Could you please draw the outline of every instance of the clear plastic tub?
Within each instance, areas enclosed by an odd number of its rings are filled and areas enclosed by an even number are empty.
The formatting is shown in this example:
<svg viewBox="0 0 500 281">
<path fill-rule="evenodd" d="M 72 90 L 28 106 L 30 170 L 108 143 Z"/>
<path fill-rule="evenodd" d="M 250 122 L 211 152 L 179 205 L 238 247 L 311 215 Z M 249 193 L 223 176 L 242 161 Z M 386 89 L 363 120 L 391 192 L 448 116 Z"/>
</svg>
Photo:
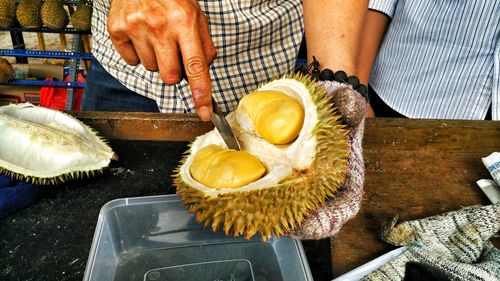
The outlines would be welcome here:
<svg viewBox="0 0 500 281">
<path fill-rule="evenodd" d="M 290 238 L 273 238 L 263 243 L 260 237 L 249 239 L 228 237 L 221 232 L 214 233 L 195 222 L 193 215 L 187 212 L 176 195 L 164 195 L 160 196 L 129 198 L 113 200 L 101 208 L 83 280 L 101 281 L 124 280 L 164 281 L 189 280 L 204 281 L 306 281 L 313 280 L 306 259 L 301 242 Z"/>
</svg>

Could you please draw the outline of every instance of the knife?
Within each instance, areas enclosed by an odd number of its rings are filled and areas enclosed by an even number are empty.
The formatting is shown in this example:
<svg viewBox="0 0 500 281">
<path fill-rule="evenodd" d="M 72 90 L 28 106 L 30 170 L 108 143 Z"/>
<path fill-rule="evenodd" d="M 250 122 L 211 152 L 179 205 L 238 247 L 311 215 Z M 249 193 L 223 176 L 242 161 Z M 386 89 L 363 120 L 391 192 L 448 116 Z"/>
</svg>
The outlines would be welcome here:
<svg viewBox="0 0 500 281">
<path fill-rule="evenodd" d="M 219 133 L 222 137 L 228 148 L 239 151 L 241 150 L 240 145 L 233 132 L 230 126 L 222 112 L 220 108 L 217 104 L 215 100 L 212 95 L 212 104 L 213 112 L 211 115 L 211 120 L 214 125 L 217 129 Z M 182 67 L 182 77 L 187 81 L 189 81 L 184 69 Z M 183 65 L 182 56 L 180 56 L 180 64 Z"/>
<path fill-rule="evenodd" d="M 237 151 L 241 150 L 240 145 L 233 132 L 230 126 L 222 112 L 220 108 L 217 104 L 213 97 L 212 98 L 213 112 L 211 116 L 211 120 L 217 129 L 219 133 L 222 137 L 229 149 L 237 150 Z"/>
</svg>

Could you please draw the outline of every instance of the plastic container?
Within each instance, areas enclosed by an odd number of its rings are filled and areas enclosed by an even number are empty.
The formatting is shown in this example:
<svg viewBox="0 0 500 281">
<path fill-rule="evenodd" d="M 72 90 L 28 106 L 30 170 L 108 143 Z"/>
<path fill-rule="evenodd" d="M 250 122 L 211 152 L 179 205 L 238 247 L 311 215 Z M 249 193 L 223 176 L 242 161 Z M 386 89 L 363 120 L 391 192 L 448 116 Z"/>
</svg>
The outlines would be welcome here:
<svg viewBox="0 0 500 281">
<path fill-rule="evenodd" d="M 313 280 L 307 262 L 301 242 L 290 238 L 273 238 L 265 242 L 259 237 L 249 239 L 228 237 L 221 232 L 214 233 L 195 222 L 193 215 L 187 212 L 176 195 L 131 198 L 112 200 L 101 208 L 83 280 L 115 280 L 174 281 L 178 280 L 187 281 L 193 280 L 200 281 L 306 281 Z"/>
</svg>

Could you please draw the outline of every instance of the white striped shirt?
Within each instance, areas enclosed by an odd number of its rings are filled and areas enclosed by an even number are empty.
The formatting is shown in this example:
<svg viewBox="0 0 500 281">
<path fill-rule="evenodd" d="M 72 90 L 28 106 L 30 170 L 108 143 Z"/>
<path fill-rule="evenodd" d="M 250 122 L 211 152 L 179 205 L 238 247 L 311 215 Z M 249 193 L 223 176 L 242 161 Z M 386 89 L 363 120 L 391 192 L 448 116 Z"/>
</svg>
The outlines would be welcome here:
<svg viewBox="0 0 500 281">
<path fill-rule="evenodd" d="M 483 119 L 492 105 L 492 119 L 500 120 L 500 0 L 370 0 L 369 8 L 385 13 L 392 19 L 389 24 L 370 77 L 370 83 L 375 91 L 385 103 L 403 115 L 414 118 L 467 119 Z"/>
<path fill-rule="evenodd" d="M 210 67 L 211 85 L 214 98 L 225 113 L 233 110 L 244 95 L 256 89 L 261 83 L 284 74 L 293 69 L 303 36 L 302 7 L 302 0 L 259 0 L 255 1 L 237 0 L 199 0 L 199 5 L 207 18 L 212 39 L 217 50 L 217 58 Z M 111 0 L 94 0 L 93 4 L 94 8 L 92 20 L 93 48 L 92 52 L 96 58 L 110 74 L 131 90 L 156 101 L 161 112 L 166 113 L 186 113 L 195 111 L 188 83 L 184 80 L 175 86 L 168 86 L 161 81 L 158 72 L 147 71 L 142 65 L 130 66 L 122 59 L 111 42 L 110 37 L 106 29 L 106 23 Z"/>
</svg>

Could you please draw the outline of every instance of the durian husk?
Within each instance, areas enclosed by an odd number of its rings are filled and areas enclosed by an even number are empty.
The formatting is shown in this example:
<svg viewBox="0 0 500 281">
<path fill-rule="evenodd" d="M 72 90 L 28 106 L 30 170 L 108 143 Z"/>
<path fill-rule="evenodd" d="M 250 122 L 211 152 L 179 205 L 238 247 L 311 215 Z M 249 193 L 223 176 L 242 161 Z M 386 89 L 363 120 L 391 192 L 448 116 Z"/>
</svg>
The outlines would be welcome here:
<svg viewBox="0 0 500 281">
<path fill-rule="evenodd" d="M 40 13 L 42 2 L 39 0 L 21 0 L 18 5 L 16 11 L 16 15 L 17 19 L 21 26 L 28 28 L 38 28 L 42 26 L 42 23 Z"/>
<path fill-rule="evenodd" d="M 12 78 L 13 74 L 13 68 L 9 61 L 4 58 L 0 58 L 0 83 L 5 83 Z"/>
<path fill-rule="evenodd" d="M 41 17 L 43 25 L 49 28 L 54 29 L 62 29 L 66 27 L 69 21 L 68 13 L 64 8 L 63 2 L 59 0 L 46 0 L 43 4 L 41 10 Z"/>
<path fill-rule="evenodd" d="M 27 103 L 22 104 L 13 104 L 0 107 L 0 170 L 0 174 L 6 174 L 16 179 L 40 185 L 58 184 L 66 181 L 94 175 L 101 172 L 109 165 L 111 160 L 118 158 L 105 140 L 98 136 L 96 132 L 82 122 L 71 116 L 56 110 L 37 106 Z"/>
<path fill-rule="evenodd" d="M 16 10 L 16 5 L 14 0 L 0 0 L 0 27 L 6 28 L 10 27 L 15 24 Z"/>
<path fill-rule="evenodd" d="M 91 28 L 92 7 L 88 5 L 84 4 L 80 4 L 76 6 L 76 10 L 75 11 L 71 16 L 70 20 L 71 24 L 75 29 L 84 31 L 92 29 Z"/>
<path fill-rule="evenodd" d="M 308 77 L 297 75 L 289 75 L 282 78 L 296 80 L 305 85 L 309 92 L 311 98 L 317 109 L 318 120 L 314 127 L 313 132 L 317 140 L 315 157 L 310 166 L 302 169 L 295 169 L 286 177 L 280 180 L 278 184 L 262 189 L 252 191 L 220 193 L 215 196 L 207 195 L 198 189 L 187 184 L 184 180 L 181 171 L 188 160 L 190 151 L 187 152 L 176 172 L 174 183 L 177 189 L 177 193 L 188 210 L 195 214 L 197 222 L 203 222 L 205 227 L 211 227 L 214 232 L 222 228 L 227 235 L 244 236 L 248 239 L 255 235 L 260 235 L 264 241 L 272 236 L 281 236 L 298 227 L 302 221 L 324 204 L 328 198 L 333 197 L 345 178 L 349 145 L 347 139 L 347 131 L 325 91 Z M 232 119 L 230 113 L 228 120 Z"/>
</svg>

